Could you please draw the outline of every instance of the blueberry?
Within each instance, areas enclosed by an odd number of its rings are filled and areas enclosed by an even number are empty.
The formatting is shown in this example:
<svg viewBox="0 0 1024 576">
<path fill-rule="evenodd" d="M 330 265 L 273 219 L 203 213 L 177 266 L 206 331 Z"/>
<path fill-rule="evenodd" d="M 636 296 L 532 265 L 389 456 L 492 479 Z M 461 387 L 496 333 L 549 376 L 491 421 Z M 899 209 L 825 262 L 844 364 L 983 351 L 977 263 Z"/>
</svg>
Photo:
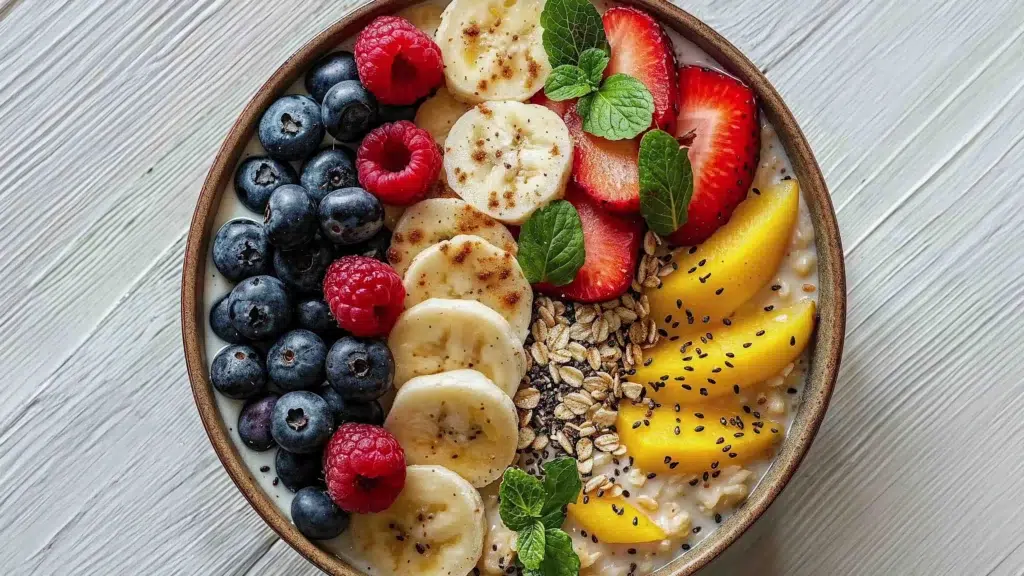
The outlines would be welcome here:
<svg viewBox="0 0 1024 576">
<path fill-rule="evenodd" d="M 322 455 L 318 452 L 307 454 L 298 454 L 279 449 L 275 457 L 275 468 L 277 477 L 289 491 L 296 492 L 308 486 L 322 486 L 323 469 L 322 462 Z"/>
<path fill-rule="evenodd" d="M 283 160 L 301 160 L 313 154 L 320 145 L 325 135 L 325 131 L 320 112 L 320 105 L 308 96 L 291 94 L 284 96 L 273 103 L 262 116 L 258 131 L 259 140 L 270 156 Z"/>
<path fill-rule="evenodd" d="M 331 191 L 343 188 L 358 186 L 357 170 L 355 166 L 355 154 L 343 145 L 336 148 L 322 150 L 304 164 L 300 180 L 301 184 L 307 191 L 312 199 L 318 203 Z"/>
<path fill-rule="evenodd" d="M 272 193 L 265 212 L 264 231 L 266 238 L 274 247 L 286 250 L 296 248 L 312 240 L 317 232 L 317 206 L 305 189 L 297 185 L 285 185 L 278 188 Z"/>
<path fill-rule="evenodd" d="M 294 315 L 296 326 L 316 332 L 322 335 L 331 335 L 337 333 L 339 327 L 331 312 L 329 307 L 323 299 L 319 298 L 301 300 L 296 306 Z"/>
<path fill-rule="evenodd" d="M 267 373 L 277 389 L 291 391 L 311 388 L 323 382 L 327 347 L 319 336 L 309 330 L 299 329 L 284 334 L 272 347 L 267 356 Z"/>
<path fill-rule="evenodd" d="M 238 166 L 235 176 L 235 191 L 240 201 L 250 210 L 262 214 L 265 209 L 271 193 L 279 186 L 286 184 L 296 184 L 299 180 L 294 170 L 288 163 L 278 161 L 266 156 L 249 157 Z"/>
<path fill-rule="evenodd" d="M 214 239 L 212 251 L 215 266 L 229 281 L 236 282 L 252 276 L 269 273 L 271 269 L 271 258 L 270 249 L 260 224 L 246 219 L 235 219 L 227 222 L 219 230 Z"/>
<path fill-rule="evenodd" d="M 321 108 L 323 123 L 329 133 L 337 139 L 344 142 L 354 142 L 359 140 L 378 124 L 378 105 L 373 95 L 357 80 L 347 80 L 336 84 L 325 94 Z"/>
<path fill-rule="evenodd" d="M 377 260 L 387 263 L 387 252 L 390 247 L 393 233 L 383 226 L 378 233 L 366 242 L 351 246 L 336 246 L 335 253 L 337 257 L 348 255 L 359 255 L 377 259 Z"/>
<path fill-rule="evenodd" d="M 349 527 L 350 517 L 348 513 L 338 508 L 328 494 L 323 489 L 312 487 L 306 487 L 299 491 L 293 499 L 291 506 L 291 513 L 293 522 L 298 530 L 308 538 L 315 540 L 327 540 L 335 538 L 344 532 Z"/>
<path fill-rule="evenodd" d="M 362 188 L 350 187 L 331 192 L 320 202 L 318 213 L 321 233 L 335 244 L 352 245 L 367 241 L 376 235 L 383 226 L 383 206 L 377 198 Z"/>
<path fill-rule="evenodd" d="M 270 339 L 282 334 L 289 327 L 292 317 L 292 305 L 284 284 L 279 280 L 271 276 L 256 276 L 242 281 L 232 291 L 229 297 L 229 315 L 232 325 L 243 337 L 256 341 Z"/>
<path fill-rule="evenodd" d="M 350 422 L 368 424 L 378 426 L 383 425 L 385 419 L 383 409 L 379 401 L 375 400 L 369 402 L 349 401 L 342 398 L 329 384 L 318 391 L 322 397 L 326 400 L 332 412 L 336 426 Z"/>
<path fill-rule="evenodd" d="M 418 105 L 404 106 L 386 106 L 382 105 L 378 107 L 378 121 L 380 124 L 397 122 L 403 120 L 412 122 L 415 118 L 418 109 Z"/>
<path fill-rule="evenodd" d="M 275 445 L 271 432 L 272 413 L 278 397 L 274 394 L 259 399 L 250 401 L 243 406 L 238 419 L 238 433 L 243 443 L 248 447 L 256 451 L 266 451 Z"/>
<path fill-rule="evenodd" d="M 367 402 L 378 399 L 390 390 L 393 382 L 395 368 L 392 354 L 384 341 L 375 339 L 360 339 L 347 336 L 338 340 L 329 351 L 326 364 L 327 378 L 333 388 L 343 399 Z"/>
<path fill-rule="evenodd" d="M 322 102 L 329 89 L 339 82 L 359 79 L 358 72 L 354 56 L 351 52 L 341 51 L 328 54 L 314 63 L 305 76 L 305 86 L 307 90 L 317 102 Z"/>
<path fill-rule="evenodd" d="M 264 392 L 267 381 L 267 372 L 260 353 L 252 347 L 243 345 L 233 345 L 225 348 L 216 355 L 211 365 L 210 376 L 214 388 L 227 397 L 235 399 L 246 399 L 254 397 Z"/>
<path fill-rule="evenodd" d="M 306 391 L 294 391 L 281 396 L 275 405 L 272 424 L 272 436 L 279 446 L 289 451 L 299 453 L 311 453 L 320 449 L 330 437 L 334 429 L 333 417 L 325 400 L 315 393 Z"/>
<path fill-rule="evenodd" d="M 297 292 L 306 293 L 322 293 L 322 286 L 324 277 L 328 268 L 334 259 L 333 248 L 329 243 L 321 239 L 316 240 L 292 250 L 279 250 L 274 253 L 273 266 L 276 276 L 285 283 L 287 287 Z"/>
<path fill-rule="evenodd" d="M 209 319 L 211 328 L 215 335 L 227 342 L 233 344 L 241 344 L 247 341 L 233 326 L 230 319 L 229 299 L 230 293 L 223 296 L 215 302 L 210 312 Z"/>
</svg>

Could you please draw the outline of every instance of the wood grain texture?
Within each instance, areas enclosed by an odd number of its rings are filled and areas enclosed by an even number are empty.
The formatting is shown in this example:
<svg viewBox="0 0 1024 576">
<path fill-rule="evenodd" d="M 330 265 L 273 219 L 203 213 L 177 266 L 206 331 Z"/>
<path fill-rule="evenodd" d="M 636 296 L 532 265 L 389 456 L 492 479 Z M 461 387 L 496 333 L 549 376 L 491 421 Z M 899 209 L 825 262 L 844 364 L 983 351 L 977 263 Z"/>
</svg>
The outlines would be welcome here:
<svg viewBox="0 0 1024 576">
<path fill-rule="evenodd" d="M 0 574 L 316 574 L 262 523 L 221 470 L 194 412 L 182 358 L 178 320 L 178 286 L 184 235 L 204 173 L 233 119 L 267 76 L 298 46 L 357 2 L 209 0 L 171 3 L 140 0 L 0 0 L 0 269 L 7 285 L 0 295 L 0 332 L 5 335 L 0 403 Z M 1024 574 L 1024 440 L 1024 347 L 1024 194 L 1024 4 L 1016 0 L 899 2 L 895 0 L 693 0 L 680 4 L 715 27 L 765 69 L 799 119 L 830 183 L 846 245 L 850 300 L 846 353 L 832 408 L 803 467 L 771 510 L 746 536 L 705 572 L 713 575 Z"/>
</svg>

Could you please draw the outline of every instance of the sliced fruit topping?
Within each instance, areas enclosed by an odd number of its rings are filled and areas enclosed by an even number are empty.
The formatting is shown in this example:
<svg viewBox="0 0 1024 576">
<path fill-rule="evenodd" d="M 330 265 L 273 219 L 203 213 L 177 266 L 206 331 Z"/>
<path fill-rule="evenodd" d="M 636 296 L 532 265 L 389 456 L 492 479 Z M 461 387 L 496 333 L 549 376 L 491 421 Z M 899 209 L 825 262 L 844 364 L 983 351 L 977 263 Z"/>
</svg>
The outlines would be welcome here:
<svg viewBox="0 0 1024 576">
<path fill-rule="evenodd" d="M 639 211 L 640 204 L 638 158 L 640 146 L 638 139 L 612 141 L 587 133 L 583 129 L 581 120 L 575 110 L 570 110 L 563 119 L 571 134 L 574 144 L 573 181 L 588 195 L 608 210 L 621 213 L 634 213 Z"/>
<path fill-rule="evenodd" d="M 595 202 L 577 190 L 571 190 L 567 199 L 577 210 L 582 224 L 586 257 L 583 267 L 579 269 L 572 283 L 562 286 L 554 286 L 547 284 L 538 284 L 535 288 L 541 292 L 580 302 L 603 302 L 621 296 L 630 287 L 637 264 L 640 245 L 643 237 L 643 227 L 639 219 L 607 213 Z"/>
<path fill-rule="evenodd" d="M 648 387 L 649 395 L 664 405 L 703 401 L 703 397 L 722 397 L 737 394 L 782 372 L 786 366 L 798 358 L 810 341 L 815 324 L 815 303 L 809 299 L 791 306 L 730 321 L 712 328 L 707 325 L 699 326 L 687 336 L 676 340 L 664 339 L 645 355 L 649 358 L 631 379 Z M 667 321 L 675 322 L 674 316 Z"/>
<path fill-rule="evenodd" d="M 406 468 L 404 489 L 391 506 L 380 513 L 352 516 L 350 531 L 355 552 L 373 566 L 376 573 L 391 576 L 414 574 L 462 575 L 470 573 L 482 554 L 486 528 L 483 502 L 477 490 L 468 482 L 452 471 L 440 466 L 413 465 Z"/>
<path fill-rule="evenodd" d="M 470 106 L 455 99 L 447 89 L 442 86 L 435 95 L 429 98 L 420 105 L 416 112 L 414 123 L 421 128 L 429 132 L 439 146 L 443 146 L 452 127 L 460 117 L 470 110 Z"/>
<path fill-rule="evenodd" d="M 694 331 L 705 317 L 718 321 L 729 316 L 753 296 L 774 277 L 789 245 L 799 208 L 799 188 L 796 181 L 786 181 L 753 194 L 739 205 L 729 222 L 702 244 L 692 248 L 680 248 L 674 253 L 673 263 L 677 265 L 677 271 L 664 278 L 661 288 L 646 291 L 651 307 L 651 316 L 662 322 L 661 327 L 671 335 Z M 661 321 L 671 315 L 672 322 Z"/>
<path fill-rule="evenodd" d="M 580 496 L 576 502 L 568 505 L 568 514 L 601 542 L 609 544 L 637 544 L 660 541 L 666 538 L 666 532 L 645 514 L 621 497 L 601 496 L 594 494 Z"/>
<path fill-rule="evenodd" d="M 685 66 L 679 69 L 679 112 L 675 132 L 681 143 L 688 146 L 694 177 L 694 193 L 690 203 L 687 223 L 669 238 L 678 245 L 693 245 L 704 241 L 718 228 L 727 222 L 738 204 L 745 198 L 755 175 L 760 151 L 760 128 L 756 98 L 752 90 L 736 79 L 714 70 L 695 66 Z"/>
<path fill-rule="evenodd" d="M 603 22 L 606 35 L 611 48 L 611 60 L 605 71 L 606 77 L 619 73 L 627 74 L 641 81 L 653 95 L 655 108 L 653 126 L 671 132 L 675 125 L 678 108 L 679 89 L 675 57 L 672 42 L 660 24 L 649 14 L 631 7 L 614 7 L 604 13 Z"/>
<path fill-rule="evenodd" d="M 646 472 L 661 474 L 696 474 L 733 465 L 742 465 L 751 461 L 770 456 L 773 449 L 784 437 L 784 427 L 779 423 L 745 414 L 732 412 L 711 407 L 667 405 L 651 410 L 647 406 L 622 404 L 619 409 L 617 425 L 621 443 L 627 447 L 635 465 Z"/>
<path fill-rule="evenodd" d="M 518 416 L 511 398 L 491 380 L 476 370 L 457 370 L 411 379 L 398 392 L 384 427 L 394 434 L 405 451 L 408 462 L 412 464 L 441 465 L 453 470 L 476 487 L 483 487 L 498 479 L 515 458 L 518 440 Z"/>
<path fill-rule="evenodd" d="M 355 46 L 355 58 L 360 78 L 380 103 L 388 105 L 411 105 L 434 90 L 444 80 L 444 68 L 441 51 L 431 38 L 418 29 L 409 21 L 396 16 L 382 16 L 374 20 L 360 33 Z"/>
</svg>

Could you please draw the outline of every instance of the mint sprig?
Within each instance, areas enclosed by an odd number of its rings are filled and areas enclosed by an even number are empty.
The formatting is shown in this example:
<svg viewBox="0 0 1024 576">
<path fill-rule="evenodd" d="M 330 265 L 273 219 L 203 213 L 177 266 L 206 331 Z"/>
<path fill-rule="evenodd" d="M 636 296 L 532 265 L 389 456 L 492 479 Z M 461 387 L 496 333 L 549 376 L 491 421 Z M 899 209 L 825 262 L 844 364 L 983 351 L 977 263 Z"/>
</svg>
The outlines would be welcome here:
<svg viewBox="0 0 1024 576">
<path fill-rule="evenodd" d="M 499 512 L 502 520 L 507 527 L 517 532 L 516 548 L 518 557 L 517 561 L 522 567 L 525 576 L 579 576 L 580 561 L 572 546 L 571 537 L 560 528 L 565 519 L 565 505 L 576 501 L 582 488 L 576 462 L 570 458 L 560 458 L 544 464 L 545 477 L 543 482 L 516 468 L 510 468 L 505 471 L 499 491 Z"/>
<path fill-rule="evenodd" d="M 602 82 L 604 72 L 611 60 L 600 14 L 588 0 L 547 0 L 541 16 L 541 24 L 544 28 L 543 41 L 549 60 L 554 68 L 545 83 L 545 93 L 551 100 L 560 101 L 578 98 L 577 111 L 582 119 L 584 131 L 610 140 L 633 139 L 651 126 L 654 110 L 653 96 L 643 83 L 625 74 L 614 74 Z"/>
<path fill-rule="evenodd" d="M 652 130 L 645 135 L 641 141 L 638 163 L 639 167 L 640 201 L 641 212 L 650 229 L 661 236 L 673 233 L 687 222 L 688 214 L 688 206 L 692 197 L 694 186 L 692 167 L 688 155 L 688 148 L 682 147 L 676 139 L 666 132 L 659 130 Z"/>
<path fill-rule="evenodd" d="M 546 282 L 558 286 L 565 285 L 573 281 L 578 271 L 583 265 L 586 257 L 583 234 L 582 223 L 576 210 L 568 201 L 558 200 L 536 211 L 522 226 L 518 242 L 519 248 L 517 259 L 530 283 Z"/>
</svg>

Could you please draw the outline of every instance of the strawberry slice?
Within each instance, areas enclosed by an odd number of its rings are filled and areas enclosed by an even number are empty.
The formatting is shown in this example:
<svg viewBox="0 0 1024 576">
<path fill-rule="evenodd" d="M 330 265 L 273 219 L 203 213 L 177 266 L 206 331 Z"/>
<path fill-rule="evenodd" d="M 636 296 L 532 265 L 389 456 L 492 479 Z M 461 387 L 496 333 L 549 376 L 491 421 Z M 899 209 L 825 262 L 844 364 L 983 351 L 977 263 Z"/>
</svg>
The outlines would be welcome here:
<svg viewBox="0 0 1024 576">
<path fill-rule="evenodd" d="M 581 120 L 574 107 L 563 117 L 574 141 L 574 154 L 573 177 L 575 183 L 588 195 L 610 211 L 621 213 L 638 213 L 640 208 L 638 159 L 639 149 L 639 139 L 612 141 L 584 132 Z"/>
<path fill-rule="evenodd" d="M 614 7 L 605 12 L 603 19 L 604 28 L 611 50 L 611 60 L 605 72 L 606 77 L 618 73 L 624 73 L 641 81 L 653 94 L 655 107 L 653 127 L 672 132 L 677 117 L 679 88 L 676 69 L 676 62 L 672 41 L 658 22 L 647 13 L 631 7 Z"/>
<path fill-rule="evenodd" d="M 625 293 L 631 285 L 636 269 L 644 228 L 639 218 L 610 214 L 581 191 L 570 186 L 566 198 L 577 209 L 582 223 L 586 261 L 571 284 L 558 287 L 547 284 L 537 284 L 535 290 L 574 301 L 588 303 L 609 301 Z"/>
<path fill-rule="evenodd" d="M 715 70 L 694 66 L 686 66 L 679 69 L 680 99 L 679 113 L 675 134 L 682 144 L 690 147 L 689 154 L 694 176 L 694 192 L 689 206 L 687 223 L 669 237 L 676 245 L 693 245 L 704 241 L 716 230 L 728 221 L 737 205 L 745 199 L 754 178 L 760 155 L 760 128 L 757 104 L 753 91 L 738 80 Z"/>
<path fill-rule="evenodd" d="M 570 109 L 574 107 L 575 100 L 555 101 L 548 98 L 543 89 L 538 92 L 530 99 L 530 103 L 544 106 L 555 112 L 560 117 L 564 116 Z"/>
</svg>

